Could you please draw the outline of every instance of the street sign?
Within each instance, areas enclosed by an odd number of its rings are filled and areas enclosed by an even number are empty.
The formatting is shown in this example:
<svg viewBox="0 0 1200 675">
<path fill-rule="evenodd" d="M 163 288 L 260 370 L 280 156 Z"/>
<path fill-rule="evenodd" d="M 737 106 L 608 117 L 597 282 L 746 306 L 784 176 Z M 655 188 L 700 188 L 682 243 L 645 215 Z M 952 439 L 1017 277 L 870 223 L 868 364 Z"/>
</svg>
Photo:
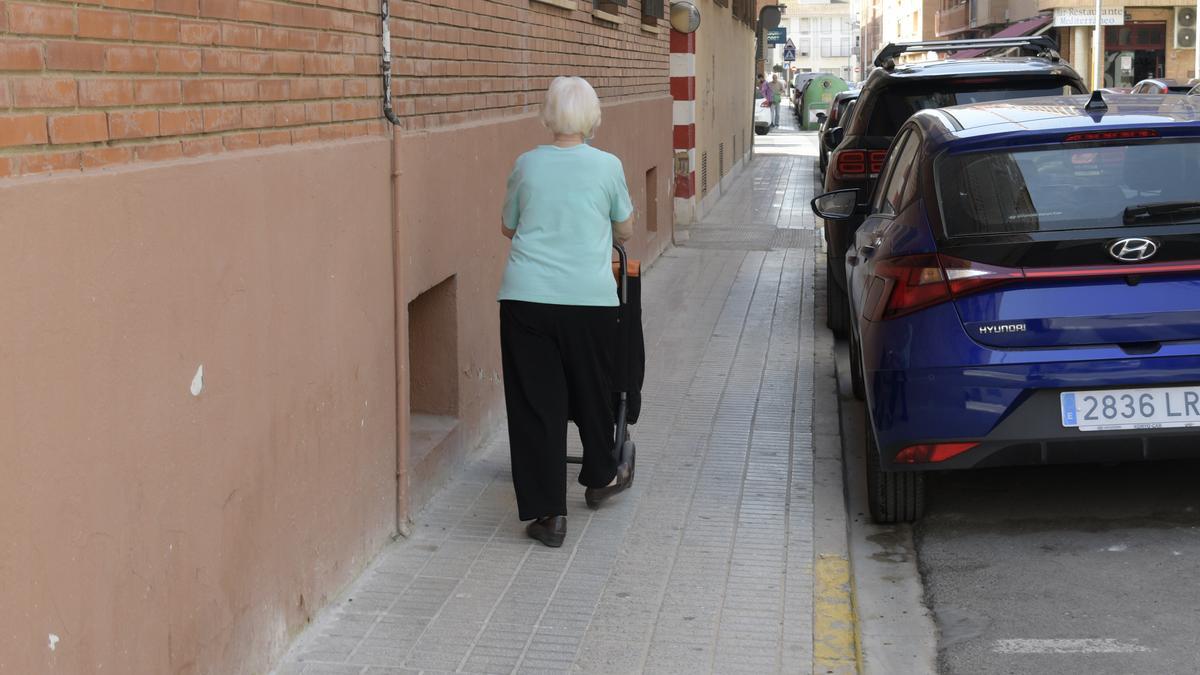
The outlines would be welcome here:
<svg viewBox="0 0 1200 675">
<path fill-rule="evenodd" d="M 767 45 L 773 46 L 787 42 L 787 28 L 781 26 L 769 29 L 766 32 Z"/>
<path fill-rule="evenodd" d="M 796 51 L 794 46 L 785 46 L 783 52 L 783 60 L 786 62 L 791 62 L 796 60 Z"/>
<path fill-rule="evenodd" d="M 1096 10 L 1092 8 L 1074 7 L 1076 8 L 1054 8 L 1053 27 L 1090 26 L 1096 25 Z M 1125 10 L 1123 6 L 1114 8 L 1103 8 L 1101 12 L 1101 25 L 1106 26 L 1117 26 L 1124 25 L 1125 19 Z"/>
</svg>

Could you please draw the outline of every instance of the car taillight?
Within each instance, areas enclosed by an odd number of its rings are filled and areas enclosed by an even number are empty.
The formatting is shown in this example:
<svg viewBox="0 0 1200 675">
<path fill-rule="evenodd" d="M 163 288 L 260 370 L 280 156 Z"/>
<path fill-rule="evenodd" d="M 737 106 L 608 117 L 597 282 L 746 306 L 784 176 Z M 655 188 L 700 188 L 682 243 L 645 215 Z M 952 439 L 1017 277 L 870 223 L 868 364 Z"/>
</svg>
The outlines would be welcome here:
<svg viewBox="0 0 1200 675">
<path fill-rule="evenodd" d="M 860 178 L 877 176 L 881 170 L 886 156 L 886 150 L 870 150 L 848 149 L 836 151 L 833 163 L 836 177 L 840 179 L 849 178 Z"/>
<path fill-rule="evenodd" d="M 945 461 L 961 454 L 979 445 L 978 443 L 963 443 L 945 443 L 923 444 L 906 447 L 896 455 L 895 462 L 904 464 L 933 463 Z"/>
<path fill-rule="evenodd" d="M 988 288 L 1018 281 L 1037 281 L 1085 279 L 1108 276 L 1155 276 L 1165 274 L 1187 274 L 1200 272 L 1200 261 L 1189 261 L 1158 263 L 1102 265 L 1088 265 L 1081 267 L 1010 268 L 969 261 L 940 253 L 921 253 L 917 255 L 882 259 L 875 263 L 875 277 L 866 293 L 866 316 L 874 321 L 883 318 L 894 318 Z"/>
<path fill-rule="evenodd" d="M 873 293 L 876 305 L 872 314 L 872 319 L 886 319 L 898 317 L 936 304 L 999 284 L 1024 278 L 1023 270 L 997 267 L 937 254 L 922 254 L 881 260 L 875 266 L 875 272 L 883 286 L 880 293 Z"/>
<path fill-rule="evenodd" d="M 1007 268 L 957 258 L 943 254 L 919 254 L 879 260 L 874 267 L 875 277 L 868 288 L 865 302 L 866 316 L 872 320 L 896 318 L 939 303 L 1003 284 L 1029 280 L 1041 281 L 1133 276 L 1139 277 L 1200 272 L 1200 260 L 1174 262 L 1070 267 Z"/>
<path fill-rule="evenodd" d="M 1135 139 L 1156 138 L 1160 137 L 1159 132 L 1151 129 L 1134 129 L 1132 130 L 1127 130 L 1092 132 L 1075 133 L 1069 135 L 1064 138 L 1064 142 L 1080 142 Z"/>
</svg>

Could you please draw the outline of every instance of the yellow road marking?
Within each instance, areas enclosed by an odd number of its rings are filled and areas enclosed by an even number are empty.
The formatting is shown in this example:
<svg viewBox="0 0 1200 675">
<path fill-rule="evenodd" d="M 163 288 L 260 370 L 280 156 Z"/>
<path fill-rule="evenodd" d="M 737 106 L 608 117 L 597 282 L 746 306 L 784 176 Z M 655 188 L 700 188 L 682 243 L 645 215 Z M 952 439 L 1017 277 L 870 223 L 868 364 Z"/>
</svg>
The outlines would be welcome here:
<svg viewBox="0 0 1200 675">
<path fill-rule="evenodd" d="M 814 632 L 813 637 L 814 655 L 813 672 L 817 675 L 847 675 L 860 673 L 856 640 L 856 619 L 852 602 L 849 561 L 845 557 L 833 555 L 818 555 L 816 562 L 814 577 Z"/>
</svg>

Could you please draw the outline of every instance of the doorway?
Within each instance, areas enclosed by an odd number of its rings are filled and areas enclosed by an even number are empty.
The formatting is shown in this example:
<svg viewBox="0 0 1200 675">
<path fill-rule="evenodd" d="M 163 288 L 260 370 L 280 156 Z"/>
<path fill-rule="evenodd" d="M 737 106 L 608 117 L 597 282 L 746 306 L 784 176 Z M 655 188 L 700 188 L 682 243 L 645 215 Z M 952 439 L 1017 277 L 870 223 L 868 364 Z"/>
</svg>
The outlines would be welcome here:
<svg viewBox="0 0 1200 675">
<path fill-rule="evenodd" d="M 1122 26 L 1108 26 L 1105 31 L 1105 66 L 1104 87 L 1131 88 L 1143 79 L 1163 77 L 1165 72 L 1166 50 L 1166 22 L 1129 22 Z"/>
</svg>

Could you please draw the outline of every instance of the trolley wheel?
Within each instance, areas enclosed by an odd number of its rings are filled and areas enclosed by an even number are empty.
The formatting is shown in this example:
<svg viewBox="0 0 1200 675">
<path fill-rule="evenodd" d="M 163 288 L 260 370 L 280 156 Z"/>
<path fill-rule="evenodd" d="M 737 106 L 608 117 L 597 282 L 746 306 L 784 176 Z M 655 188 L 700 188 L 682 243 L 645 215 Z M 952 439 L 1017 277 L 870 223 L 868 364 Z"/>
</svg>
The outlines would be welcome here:
<svg viewBox="0 0 1200 675">
<path fill-rule="evenodd" d="M 632 439 L 628 439 L 622 444 L 620 463 L 629 463 L 630 469 L 630 482 L 632 483 L 636 465 L 636 447 Z"/>
</svg>

